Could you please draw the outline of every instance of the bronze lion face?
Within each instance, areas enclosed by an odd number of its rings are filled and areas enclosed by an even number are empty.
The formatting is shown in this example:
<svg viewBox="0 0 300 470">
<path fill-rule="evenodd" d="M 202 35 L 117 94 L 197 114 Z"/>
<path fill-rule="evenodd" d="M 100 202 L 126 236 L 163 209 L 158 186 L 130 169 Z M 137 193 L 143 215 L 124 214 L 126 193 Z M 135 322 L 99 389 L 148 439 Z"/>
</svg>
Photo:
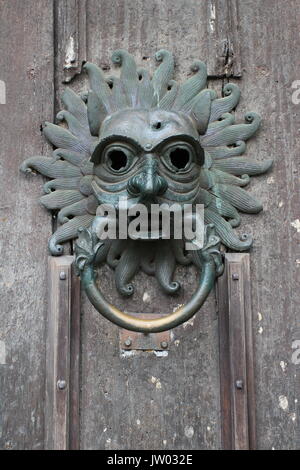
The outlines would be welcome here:
<svg viewBox="0 0 300 470">
<path fill-rule="evenodd" d="M 246 149 L 245 141 L 252 136 L 260 124 L 260 117 L 255 113 L 246 113 L 244 124 L 235 124 L 235 117 L 231 112 L 239 102 L 240 90 L 235 84 L 227 84 L 224 88 L 224 96 L 219 99 L 213 90 L 206 88 L 207 77 L 205 64 L 196 60 L 192 67 L 193 75 L 181 85 L 173 80 L 174 62 L 171 52 L 161 50 L 155 55 L 160 64 L 151 78 L 146 69 L 138 69 L 132 56 L 125 51 L 119 50 L 112 55 L 112 62 L 121 69 L 120 76 L 108 77 L 95 65 L 86 62 L 84 68 L 90 78 L 90 89 L 79 96 L 67 88 L 62 98 L 66 109 L 57 114 L 58 121 L 66 121 L 68 128 L 48 123 L 44 126 L 44 134 L 56 148 L 52 158 L 38 156 L 27 159 L 20 168 L 27 172 L 36 170 L 51 179 L 44 185 L 45 195 L 40 199 L 43 205 L 56 213 L 60 225 L 50 239 L 49 248 L 53 255 L 63 254 L 63 242 L 80 236 L 77 243 L 78 265 L 82 267 L 86 261 L 82 253 L 92 252 L 94 266 L 105 262 L 114 269 L 117 289 L 124 295 L 131 295 L 133 291 L 131 280 L 140 269 L 149 274 L 155 274 L 162 288 L 169 293 L 176 292 L 180 285 L 173 280 L 173 273 L 176 263 L 186 264 L 193 262 L 201 268 L 201 254 L 186 252 L 184 239 L 166 239 L 146 240 L 147 236 L 141 235 L 140 239 L 108 239 L 97 245 L 96 226 L 102 223 L 97 210 L 103 203 L 115 207 L 118 220 L 119 201 L 125 198 L 131 206 L 138 204 L 156 204 L 203 205 L 207 243 L 209 238 L 208 232 L 214 231 L 215 242 L 221 242 L 231 250 L 244 251 L 252 245 L 251 237 L 240 239 L 233 229 L 240 224 L 239 211 L 253 213 L 262 210 L 261 204 L 243 188 L 248 184 L 251 176 L 265 172 L 271 165 L 272 161 L 261 162 L 242 156 Z"/>
</svg>

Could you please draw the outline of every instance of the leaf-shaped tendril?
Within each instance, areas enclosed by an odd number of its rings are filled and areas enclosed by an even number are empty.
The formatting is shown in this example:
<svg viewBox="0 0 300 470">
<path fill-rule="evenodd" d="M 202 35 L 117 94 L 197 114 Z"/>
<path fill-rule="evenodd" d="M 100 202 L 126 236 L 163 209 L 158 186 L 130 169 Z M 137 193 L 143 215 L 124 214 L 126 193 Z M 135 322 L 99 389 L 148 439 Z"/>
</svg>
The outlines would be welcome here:
<svg viewBox="0 0 300 470">
<path fill-rule="evenodd" d="M 90 131 L 88 126 L 82 126 L 75 116 L 68 111 L 64 110 L 58 112 L 56 116 L 57 120 L 61 122 L 64 121 L 66 122 L 68 126 L 68 130 L 74 135 L 79 138 L 84 138 L 89 139 L 91 135 Z"/>
<path fill-rule="evenodd" d="M 115 268 L 119 262 L 122 254 L 125 248 L 127 243 L 126 240 L 112 240 L 112 241 L 107 257 L 107 263 L 111 268 L 115 269 Z"/>
<path fill-rule="evenodd" d="M 196 202 L 199 204 L 203 204 L 205 208 L 207 208 L 215 212 L 216 212 L 222 216 L 230 219 L 229 224 L 234 227 L 238 226 L 240 223 L 240 217 L 236 209 L 228 202 L 215 196 L 215 195 L 206 190 L 202 188 L 199 191 Z"/>
<path fill-rule="evenodd" d="M 112 241 L 108 239 L 106 240 L 104 240 L 103 243 L 98 250 L 95 257 L 95 263 L 94 261 L 95 266 L 98 266 L 106 260 L 108 252 L 110 248 L 111 244 Z"/>
<path fill-rule="evenodd" d="M 211 194 L 206 190 L 202 188 L 199 188 L 199 191 L 197 197 L 196 203 L 201 204 L 203 204 L 205 208 L 206 207 L 211 203 L 212 199 L 214 196 Z"/>
<path fill-rule="evenodd" d="M 229 222 L 232 227 L 236 227 L 240 225 L 240 216 L 238 212 L 235 207 L 234 207 L 228 202 L 211 194 L 212 198 L 210 203 L 208 207 L 211 210 L 218 213 L 218 214 L 227 219 L 230 219 Z"/>
<path fill-rule="evenodd" d="M 25 160 L 20 167 L 20 170 L 25 173 L 29 173 L 33 170 L 37 171 L 43 175 L 52 178 L 62 178 L 60 177 L 68 178 L 77 177 L 82 175 L 80 169 L 64 161 L 54 161 L 48 157 L 39 156 L 35 156 Z"/>
<path fill-rule="evenodd" d="M 83 68 L 87 73 L 90 81 L 91 89 L 97 94 L 107 113 L 110 113 L 112 110 L 112 97 L 110 88 L 103 73 L 101 69 L 92 63 L 86 62 Z"/>
<path fill-rule="evenodd" d="M 167 110 L 171 110 L 179 90 L 179 84 L 174 80 L 170 80 L 169 84 L 168 82 L 167 90 L 164 96 L 161 98 L 159 107 L 162 109 Z"/>
<path fill-rule="evenodd" d="M 107 111 L 105 107 L 99 97 L 94 91 L 90 90 L 88 94 L 87 103 L 87 110 L 89 127 L 91 135 L 95 136 L 99 135 L 100 128 L 103 121 L 107 115 Z"/>
<path fill-rule="evenodd" d="M 120 78 L 124 86 L 124 89 L 130 106 L 136 106 L 137 97 L 138 77 L 136 64 L 133 56 L 126 51 L 121 49 L 120 49 L 113 52 L 111 59 L 114 64 L 121 67 L 121 73 Z"/>
<path fill-rule="evenodd" d="M 92 184 L 91 186 L 91 184 L 93 180 L 93 176 L 91 175 L 87 175 L 83 177 L 80 180 L 78 188 L 83 195 L 88 196 L 92 194 L 93 194 Z"/>
<path fill-rule="evenodd" d="M 214 183 L 214 179 L 213 174 L 209 169 L 203 168 L 202 168 L 200 172 L 199 179 L 199 183 L 200 187 L 204 189 L 208 189 L 212 187 Z"/>
<path fill-rule="evenodd" d="M 44 127 L 43 132 L 46 137 L 55 147 L 72 150 L 76 152 L 80 152 L 89 153 L 90 146 L 91 144 L 90 139 L 82 139 L 80 140 L 76 137 L 69 131 L 60 126 L 46 122 Z"/>
<path fill-rule="evenodd" d="M 77 178 L 60 178 L 51 180 L 44 184 L 43 188 L 45 193 L 49 194 L 50 193 L 55 190 L 60 189 L 65 190 L 78 189 L 81 178 L 79 177 L 75 177 Z"/>
<path fill-rule="evenodd" d="M 244 157 L 239 158 L 235 157 L 236 158 L 226 158 L 214 161 L 213 168 L 218 169 L 231 174 L 236 175 L 240 175 L 247 174 L 251 176 L 261 174 L 267 171 L 272 167 L 273 161 L 272 159 L 268 159 L 264 161 L 259 161 Z"/>
<path fill-rule="evenodd" d="M 259 115 L 255 113 L 248 113 L 245 115 L 245 119 L 248 124 L 237 124 L 229 126 L 209 136 L 205 136 L 200 139 L 202 145 L 206 147 L 213 146 L 226 145 L 230 145 L 235 143 L 240 140 L 246 140 L 250 138 L 256 131 L 261 123 L 261 119 Z"/>
<path fill-rule="evenodd" d="M 54 160 L 58 160 L 60 159 L 65 160 L 70 163 L 74 165 L 79 166 L 83 163 L 82 162 L 87 160 L 87 156 L 84 154 L 65 149 L 57 148 L 59 149 L 54 150 L 52 155 Z"/>
<path fill-rule="evenodd" d="M 252 243 L 252 239 L 250 236 L 246 241 L 241 241 L 237 236 L 232 228 L 232 226 L 217 213 L 207 208 L 204 212 L 205 223 L 214 225 L 215 229 L 223 244 L 227 246 L 227 247 L 236 251 L 243 251 L 247 250 L 251 247 Z"/>
<path fill-rule="evenodd" d="M 138 106 L 147 108 L 151 107 L 153 101 L 154 91 L 150 76 L 148 70 L 147 70 L 143 68 L 139 68 L 137 71 L 138 76 L 139 80 L 138 85 L 138 93 L 137 102 Z"/>
<path fill-rule="evenodd" d="M 180 111 L 186 113 L 184 114 L 189 114 L 197 101 L 199 98 L 201 94 L 201 97 L 203 93 L 208 92 L 211 100 L 215 99 L 215 96 L 216 94 L 214 90 L 206 88 L 204 88 L 193 98 L 187 103 L 182 108 Z"/>
<path fill-rule="evenodd" d="M 203 90 L 197 97 L 191 111 L 191 115 L 196 121 L 197 129 L 199 134 L 202 135 L 206 133 L 209 120 L 211 104 L 211 94 L 209 90 Z"/>
<path fill-rule="evenodd" d="M 245 190 L 237 186 L 222 184 L 217 184 L 212 187 L 210 191 L 218 197 L 227 201 L 235 207 L 241 211 L 248 213 L 259 213 L 262 209 L 262 204 L 255 198 Z"/>
<path fill-rule="evenodd" d="M 241 186 L 245 186 L 250 183 L 250 178 L 248 174 L 243 174 L 241 178 L 232 175 L 222 171 L 215 168 L 212 168 L 210 171 L 212 172 L 215 183 L 234 185 Z"/>
<path fill-rule="evenodd" d="M 87 228 L 91 223 L 94 217 L 95 216 L 89 215 L 84 215 L 82 216 L 78 216 L 66 223 L 59 227 L 49 240 L 49 249 L 52 255 L 57 256 L 63 254 L 63 246 L 60 244 L 66 241 L 77 237 L 79 227 Z"/>
<path fill-rule="evenodd" d="M 86 128 L 88 127 L 87 112 L 87 108 L 84 102 L 81 97 L 77 95 L 74 91 L 69 88 L 66 88 L 63 93 L 61 98 L 68 111 L 79 121 L 82 126 Z"/>
<path fill-rule="evenodd" d="M 226 127 L 231 125 L 235 122 L 235 118 L 233 114 L 228 113 L 224 113 L 221 117 L 221 119 L 212 123 L 209 124 L 208 127 L 206 134 L 207 136 L 215 133 L 215 132 L 220 130 Z"/>
<path fill-rule="evenodd" d="M 57 217 L 59 222 L 61 223 L 65 223 L 66 222 L 72 217 L 88 214 L 89 213 L 95 215 L 95 210 L 93 211 L 90 210 L 90 205 L 93 203 L 96 209 L 96 200 L 94 196 L 89 196 L 89 197 L 62 208 L 58 213 Z"/>
<path fill-rule="evenodd" d="M 185 253 L 184 245 L 184 241 L 182 240 L 171 239 L 171 244 L 174 255 L 177 262 L 182 265 L 187 265 L 191 263 L 191 257 L 190 253 Z"/>
<path fill-rule="evenodd" d="M 130 97 L 128 97 L 128 94 L 126 89 L 126 85 L 124 81 L 117 77 L 114 77 L 113 82 L 113 86 L 112 90 L 113 100 L 114 110 L 117 111 L 131 106 L 132 102 Z"/>
<path fill-rule="evenodd" d="M 192 64 L 191 69 L 195 74 L 180 86 L 178 94 L 173 106 L 173 109 L 180 110 L 184 108 L 206 85 L 207 79 L 207 69 L 205 64 L 199 60 L 197 60 Z"/>
<path fill-rule="evenodd" d="M 224 97 L 219 99 L 217 99 L 212 102 L 211 110 L 210 123 L 220 118 L 224 113 L 232 111 L 235 108 L 239 101 L 241 92 L 238 86 L 232 83 L 227 83 L 224 87 L 223 91 Z"/>
<path fill-rule="evenodd" d="M 168 85 L 174 74 L 174 59 L 172 54 L 166 50 L 162 49 L 156 52 L 155 57 L 156 61 L 161 63 L 158 68 L 154 72 L 152 80 L 152 84 L 154 89 L 154 93 L 156 100 L 156 104 L 160 105 L 160 101 L 167 91 Z"/>
<path fill-rule="evenodd" d="M 212 157 L 210 155 L 207 151 L 204 151 L 205 155 L 204 159 L 203 168 L 208 169 L 210 169 L 212 167 L 213 161 Z"/>
<path fill-rule="evenodd" d="M 224 146 L 216 147 L 211 147 L 207 146 L 202 143 L 203 147 L 204 147 L 206 152 L 214 159 L 221 159 L 236 156 L 242 155 L 245 152 L 246 148 L 246 143 L 243 141 L 237 141 L 234 146 L 230 147 L 222 147 Z"/>
<path fill-rule="evenodd" d="M 121 258 L 115 269 L 115 277 L 116 287 L 120 294 L 127 296 L 131 296 L 134 291 L 134 287 L 130 282 L 139 269 L 140 261 L 140 256 L 137 252 L 135 244 L 128 242 L 126 247 L 121 256 Z"/>
<path fill-rule="evenodd" d="M 48 209 L 59 209 L 75 203 L 83 199 L 83 195 L 79 191 L 75 190 L 57 190 L 41 197 L 40 200 L 41 204 Z"/>
<path fill-rule="evenodd" d="M 166 293 L 173 294 L 177 292 L 180 287 L 180 283 L 172 280 L 173 275 L 175 268 L 175 258 L 174 253 L 170 249 L 169 244 L 164 242 L 165 241 L 160 241 L 156 251 L 155 262 L 155 271 L 156 277 L 159 283 L 163 289 Z"/>
</svg>

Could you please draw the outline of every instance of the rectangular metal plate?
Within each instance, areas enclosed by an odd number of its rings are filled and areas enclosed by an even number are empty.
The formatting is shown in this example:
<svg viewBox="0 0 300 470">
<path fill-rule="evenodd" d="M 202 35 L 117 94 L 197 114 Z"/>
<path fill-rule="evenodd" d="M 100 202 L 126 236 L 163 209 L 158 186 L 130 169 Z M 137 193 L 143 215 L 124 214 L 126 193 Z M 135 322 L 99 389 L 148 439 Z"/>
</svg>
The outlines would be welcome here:
<svg viewBox="0 0 300 470">
<path fill-rule="evenodd" d="M 169 350 L 170 338 L 170 330 L 158 333 L 152 333 L 146 334 L 132 331 L 120 328 L 119 333 L 120 349 L 129 351 L 132 350 L 157 351 L 165 351 Z M 133 314 L 129 313 L 139 318 L 152 319 L 160 317 L 164 315 L 156 314 Z"/>
</svg>

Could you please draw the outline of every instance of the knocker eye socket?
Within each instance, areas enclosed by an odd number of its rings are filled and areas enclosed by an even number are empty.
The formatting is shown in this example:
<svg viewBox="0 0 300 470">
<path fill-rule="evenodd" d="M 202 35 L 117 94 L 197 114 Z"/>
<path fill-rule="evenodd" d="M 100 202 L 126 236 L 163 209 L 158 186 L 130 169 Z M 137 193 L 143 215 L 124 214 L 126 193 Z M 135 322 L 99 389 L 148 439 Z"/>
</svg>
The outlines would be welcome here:
<svg viewBox="0 0 300 470">
<path fill-rule="evenodd" d="M 111 150 L 108 154 L 108 159 L 107 159 L 109 167 L 115 171 L 121 171 L 125 169 L 127 165 L 128 161 L 127 155 L 123 151 L 119 150 Z"/>
<path fill-rule="evenodd" d="M 164 151 L 163 162 L 169 170 L 182 173 L 190 170 L 192 164 L 195 159 L 195 153 L 193 149 L 189 146 L 185 144 L 181 144 L 179 145 L 175 145 L 171 146 Z"/>
<path fill-rule="evenodd" d="M 118 146 L 111 146 L 105 150 L 104 155 L 104 161 L 106 165 L 111 172 L 119 174 L 128 171 L 135 162 L 135 156 L 134 152 L 130 149 L 126 147 Z"/>
<path fill-rule="evenodd" d="M 179 170 L 185 169 L 188 164 L 190 160 L 190 155 L 187 149 L 177 148 L 176 149 L 171 151 L 169 155 L 170 160 L 173 166 Z"/>
</svg>

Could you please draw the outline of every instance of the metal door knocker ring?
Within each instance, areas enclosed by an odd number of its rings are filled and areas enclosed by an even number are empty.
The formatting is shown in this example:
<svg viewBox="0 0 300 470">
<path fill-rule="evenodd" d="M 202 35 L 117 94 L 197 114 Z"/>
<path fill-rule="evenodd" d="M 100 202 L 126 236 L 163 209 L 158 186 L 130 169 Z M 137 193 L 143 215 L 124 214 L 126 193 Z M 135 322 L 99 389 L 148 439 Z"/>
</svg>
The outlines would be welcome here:
<svg viewBox="0 0 300 470">
<path fill-rule="evenodd" d="M 206 299 L 214 284 L 216 276 L 220 275 L 223 270 L 223 266 L 220 253 L 218 249 L 221 240 L 213 234 L 208 235 L 207 243 L 203 249 L 196 252 L 195 258 L 198 258 L 198 266 L 201 266 L 201 275 L 198 288 L 189 302 L 175 311 L 168 315 L 160 318 L 148 320 L 126 314 L 107 302 L 96 285 L 97 269 L 98 262 L 97 257 L 104 247 L 104 243 L 99 242 L 96 233 L 88 229 L 80 229 L 78 240 L 76 246 L 76 265 L 81 277 L 84 289 L 89 299 L 96 309 L 105 317 L 112 322 L 125 329 L 135 331 L 146 333 L 152 333 L 164 331 L 175 327 L 188 320 L 198 311 Z M 212 225 L 208 225 L 207 230 L 208 234 L 214 232 Z"/>
</svg>

